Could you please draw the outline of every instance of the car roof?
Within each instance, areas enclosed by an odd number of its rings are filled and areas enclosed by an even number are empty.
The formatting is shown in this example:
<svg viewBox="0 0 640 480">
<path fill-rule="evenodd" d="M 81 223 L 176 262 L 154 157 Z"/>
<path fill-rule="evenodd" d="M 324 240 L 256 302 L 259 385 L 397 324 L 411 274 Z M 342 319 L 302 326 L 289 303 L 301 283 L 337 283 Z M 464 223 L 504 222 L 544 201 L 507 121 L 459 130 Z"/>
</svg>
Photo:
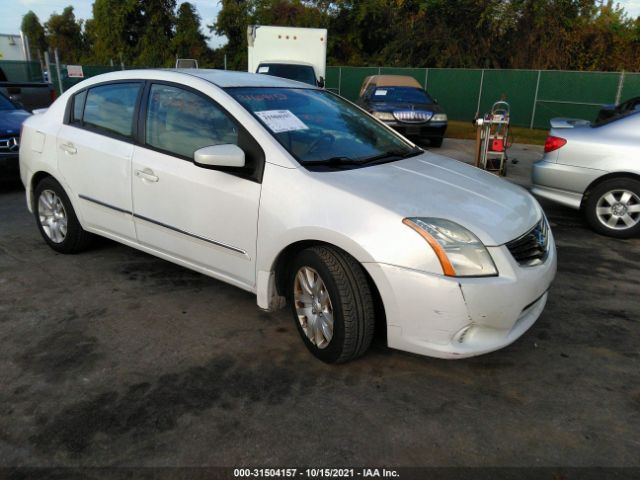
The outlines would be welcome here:
<svg viewBox="0 0 640 480">
<path fill-rule="evenodd" d="M 418 81 L 414 77 L 402 75 L 372 75 L 365 78 L 361 87 L 359 95 L 361 98 L 369 86 L 382 87 L 389 87 L 393 86 L 400 87 L 413 87 L 422 89 L 422 87 Z"/>
<path fill-rule="evenodd" d="M 232 87 L 281 87 L 304 88 L 314 89 L 314 86 L 308 84 L 270 75 L 266 75 L 244 72 L 210 69 L 167 69 L 178 73 L 182 73 L 201 78 L 221 88 Z"/>
<path fill-rule="evenodd" d="M 369 84 L 374 84 L 378 87 L 385 86 L 404 86 L 411 87 L 422 88 L 420 84 L 414 77 L 401 75 L 375 75 L 367 78 Z"/>
</svg>

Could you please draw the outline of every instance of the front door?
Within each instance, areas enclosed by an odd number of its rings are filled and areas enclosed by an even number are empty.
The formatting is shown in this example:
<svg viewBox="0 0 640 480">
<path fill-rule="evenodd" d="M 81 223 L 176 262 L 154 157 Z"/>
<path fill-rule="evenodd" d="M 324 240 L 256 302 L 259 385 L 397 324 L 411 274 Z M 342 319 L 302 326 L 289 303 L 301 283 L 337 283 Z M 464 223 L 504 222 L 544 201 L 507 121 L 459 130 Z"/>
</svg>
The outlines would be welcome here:
<svg viewBox="0 0 640 480">
<path fill-rule="evenodd" d="M 138 241 L 168 255 L 207 270 L 226 281 L 247 288 L 254 286 L 258 210 L 261 184 L 239 172 L 227 172 L 196 166 L 192 161 L 195 150 L 207 146 L 221 144 L 235 144 L 243 147 L 239 125 L 211 99 L 199 93 L 169 84 L 151 84 L 143 109 L 144 119 L 143 145 L 135 147 L 133 157 L 133 188 L 134 218 Z"/>
</svg>

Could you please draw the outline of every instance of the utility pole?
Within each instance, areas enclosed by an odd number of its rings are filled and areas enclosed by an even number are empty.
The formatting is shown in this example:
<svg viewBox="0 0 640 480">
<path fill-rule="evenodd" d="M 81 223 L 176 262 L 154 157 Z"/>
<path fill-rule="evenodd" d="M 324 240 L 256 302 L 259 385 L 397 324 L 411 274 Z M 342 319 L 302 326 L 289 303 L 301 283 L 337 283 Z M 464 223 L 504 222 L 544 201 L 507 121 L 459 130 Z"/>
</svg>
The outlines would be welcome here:
<svg viewBox="0 0 640 480">
<path fill-rule="evenodd" d="M 60 93 L 60 94 L 64 93 L 64 89 L 62 80 L 60 64 L 59 57 L 58 49 L 56 47 L 54 51 L 54 55 L 56 66 L 56 70 L 57 74 Z"/>
</svg>

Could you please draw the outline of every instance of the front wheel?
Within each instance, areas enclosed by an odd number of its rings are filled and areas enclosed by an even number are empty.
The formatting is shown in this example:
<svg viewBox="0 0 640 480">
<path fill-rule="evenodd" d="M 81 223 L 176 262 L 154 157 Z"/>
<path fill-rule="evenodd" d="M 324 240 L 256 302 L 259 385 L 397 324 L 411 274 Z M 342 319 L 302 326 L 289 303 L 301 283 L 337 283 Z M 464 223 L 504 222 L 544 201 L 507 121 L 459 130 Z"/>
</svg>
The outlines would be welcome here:
<svg viewBox="0 0 640 480">
<path fill-rule="evenodd" d="M 606 235 L 619 238 L 629 238 L 640 234 L 640 181 L 627 178 L 618 178 L 604 181 L 587 194 L 584 204 L 584 213 L 589 224 L 596 232 Z"/>
<path fill-rule="evenodd" d="M 360 357 L 369 347 L 373 337 L 375 321 L 374 305 L 368 280 L 361 265 L 354 259 L 342 251 L 331 247 L 317 246 L 300 251 L 289 266 L 288 298 L 297 328 L 307 348 L 318 358 L 328 363 L 341 363 Z"/>
</svg>

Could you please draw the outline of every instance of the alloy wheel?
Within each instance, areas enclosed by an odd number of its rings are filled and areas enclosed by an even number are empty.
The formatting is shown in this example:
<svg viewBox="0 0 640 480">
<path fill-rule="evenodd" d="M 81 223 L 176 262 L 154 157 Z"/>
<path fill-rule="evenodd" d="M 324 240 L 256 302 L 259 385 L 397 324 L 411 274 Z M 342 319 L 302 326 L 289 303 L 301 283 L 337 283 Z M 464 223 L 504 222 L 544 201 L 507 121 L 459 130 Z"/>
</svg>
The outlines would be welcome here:
<svg viewBox="0 0 640 480">
<path fill-rule="evenodd" d="M 43 230 L 49 239 L 55 243 L 62 243 L 66 237 L 67 233 L 67 214 L 61 199 L 53 190 L 42 190 L 38 200 L 38 218 Z"/>
<path fill-rule="evenodd" d="M 640 222 L 640 197 L 631 191 L 623 189 L 618 189 L 607 192 L 597 201 L 596 214 L 599 221 L 608 228 L 619 230 L 625 230 L 633 227 Z"/>
<path fill-rule="evenodd" d="M 299 269 L 295 277 L 294 286 L 294 301 L 299 323 L 306 336 L 313 345 L 320 349 L 326 348 L 333 338 L 334 322 L 334 314 L 331 299 L 325 283 L 317 271 L 309 267 L 304 266 Z"/>
</svg>

